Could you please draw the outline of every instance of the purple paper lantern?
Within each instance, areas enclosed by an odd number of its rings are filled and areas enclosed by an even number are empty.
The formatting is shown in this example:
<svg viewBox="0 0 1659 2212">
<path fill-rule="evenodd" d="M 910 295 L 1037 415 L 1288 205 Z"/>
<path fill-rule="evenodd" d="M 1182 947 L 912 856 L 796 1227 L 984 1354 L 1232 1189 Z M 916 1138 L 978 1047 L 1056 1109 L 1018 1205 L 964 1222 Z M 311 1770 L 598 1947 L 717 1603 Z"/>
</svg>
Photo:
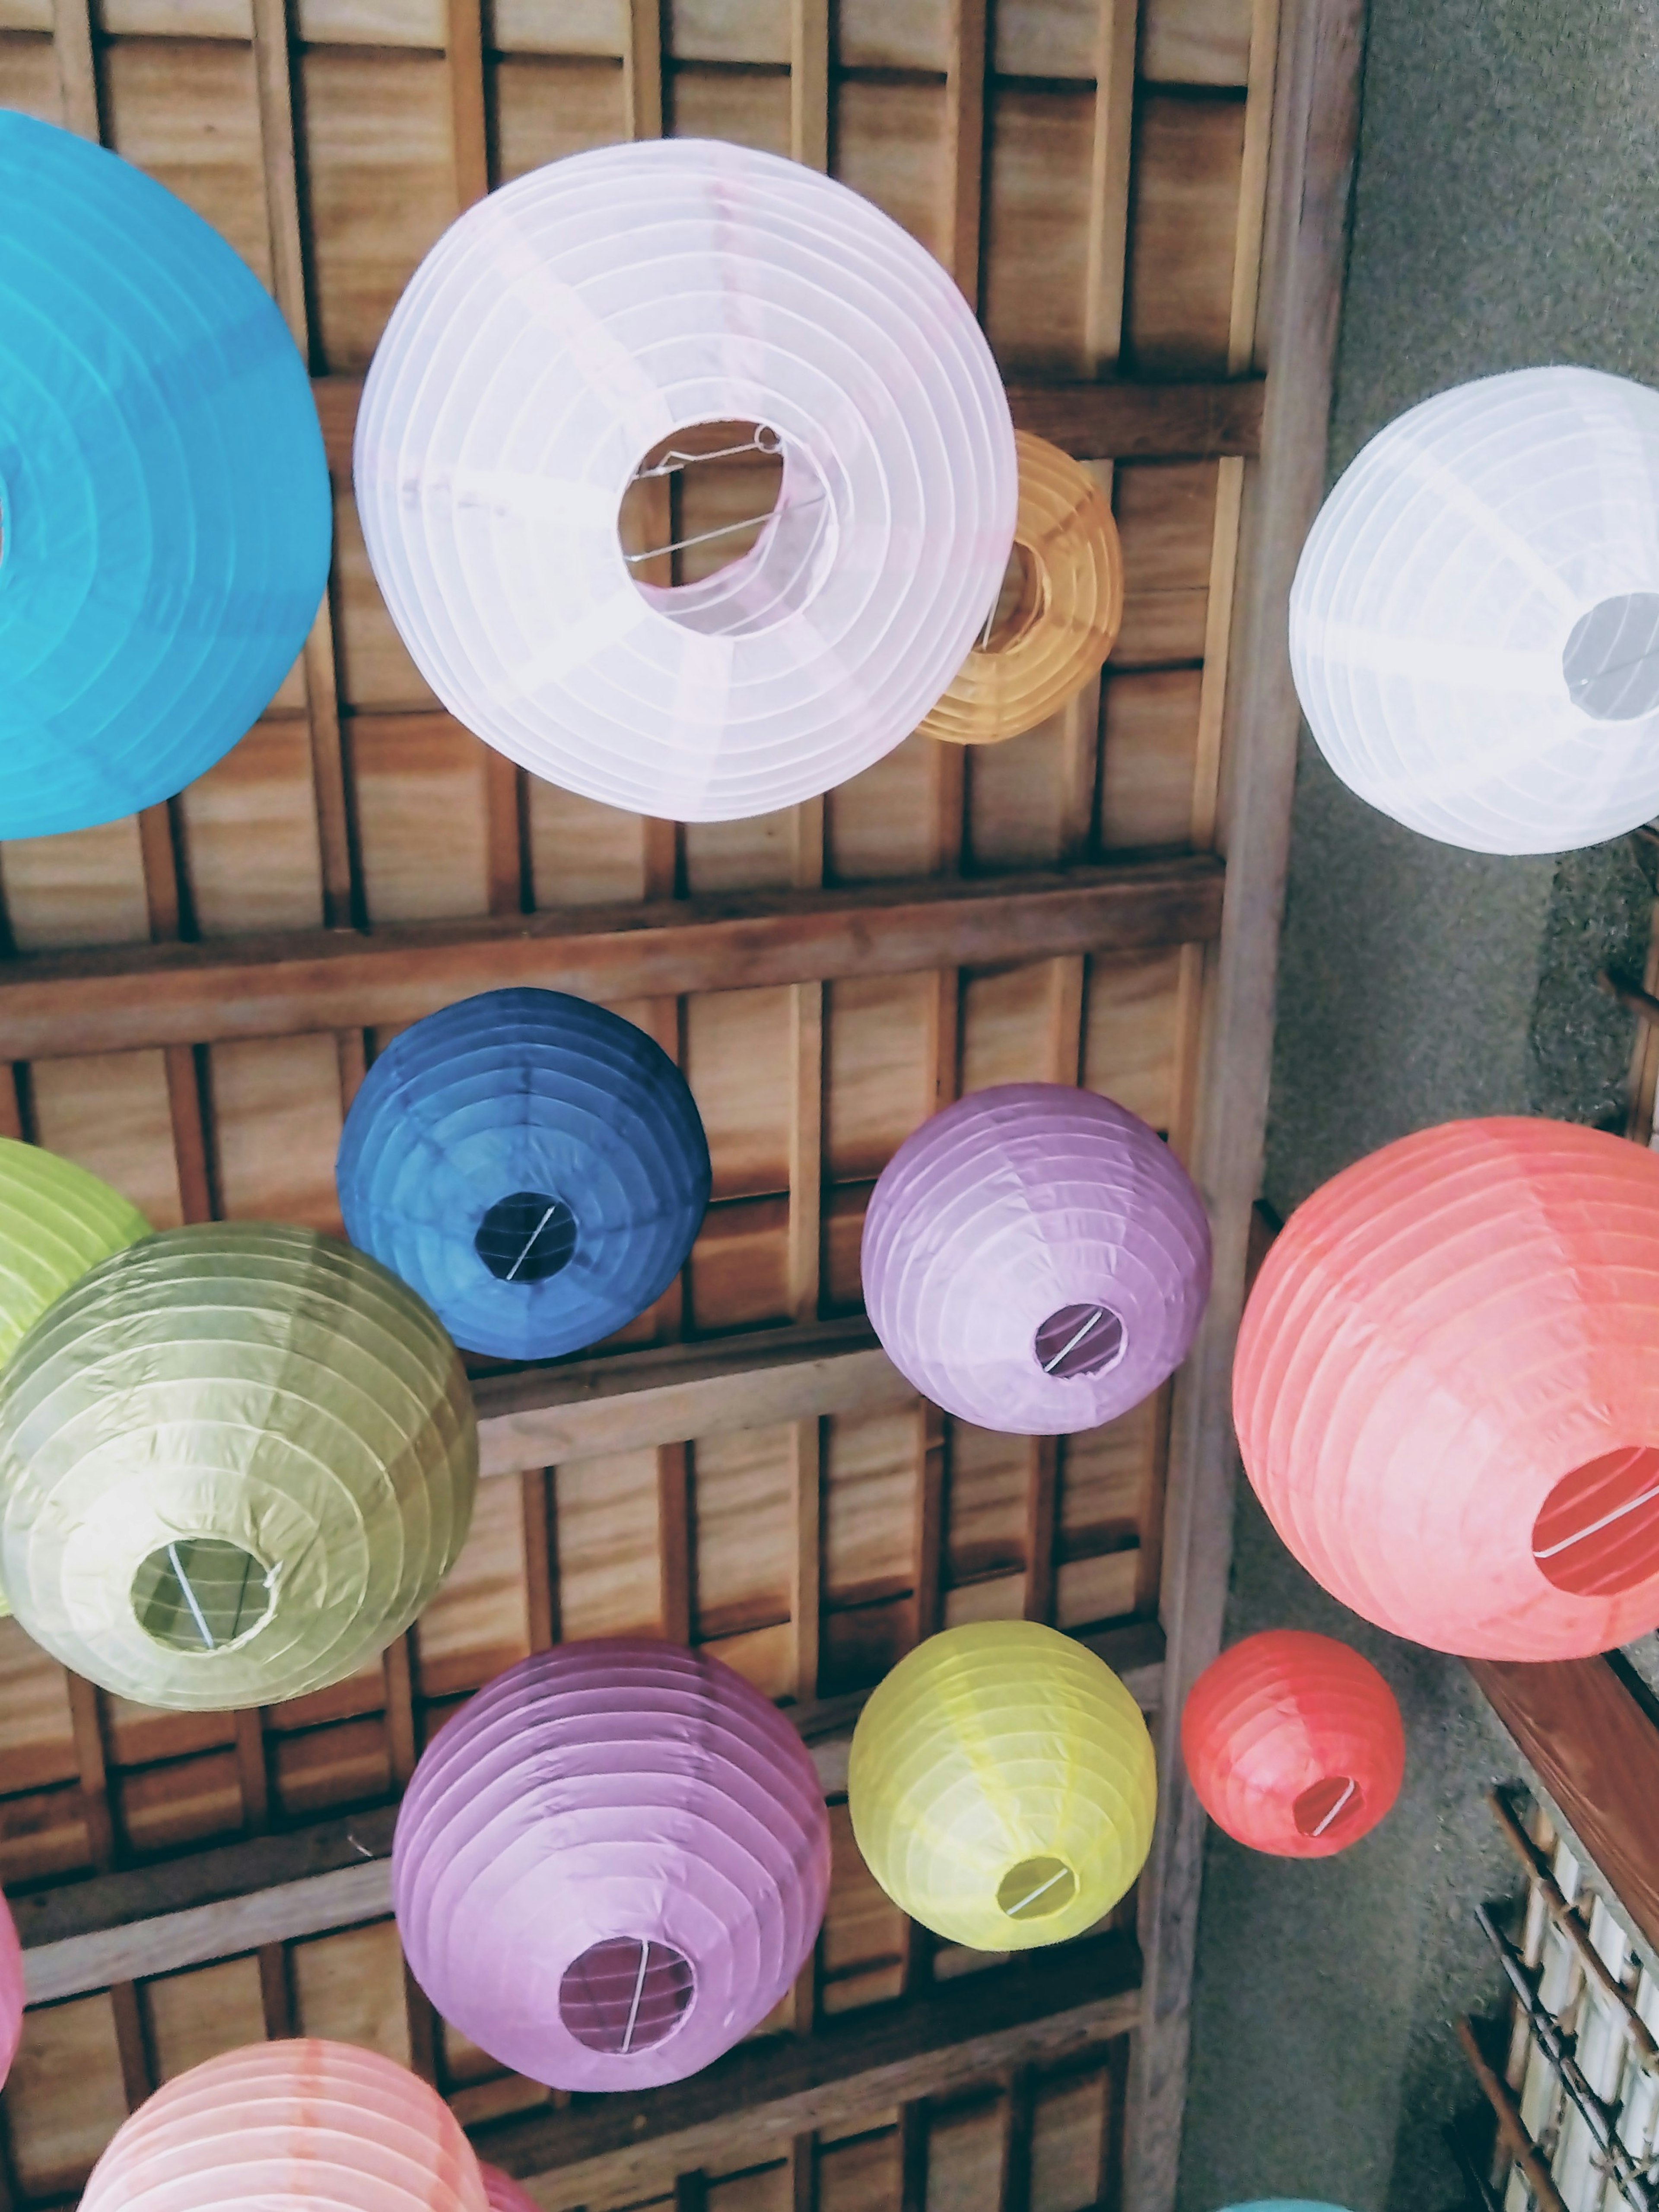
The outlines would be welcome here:
<svg viewBox="0 0 1659 2212">
<path fill-rule="evenodd" d="M 416 1979 L 444 2016 L 499 2062 L 532 2079 L 567 2091 L 636 2090 L 697 2072 L 757 2025 L 787 1991 L 811 1951 L 827 1902 L 831 1847 L 821 1784 L 798 1735 L 774 1705 L 723 1662 L 664 1642 L 618 1639 L 570 1644 L 520 1662 L 490 1683 L 438 1735 L 418 1764 L 398 1814 L 393 1852 L 393 1903 L 403 1947 Z"/>
<path fill-rule="evenodd" d="M 990 1430 L 1026 1436 L 1087 1430 L 1125 1413 L 1158 1387 L 1186 1356 L 1204 1310 L 1212 1273 L 1209 1227 L 1197 1189 L 1168 1148 L 1137 1116 L 1098 1094 L 1060 1085 L 1023 1083 L 975 1092 L 933 1117 L 902 1144 L 878 1180 L 865 1220 L 861 1258 L 865 1299 L 873 1325 L 892 1363 L 921 1392 L 950 1413 Z"/>
</svg>

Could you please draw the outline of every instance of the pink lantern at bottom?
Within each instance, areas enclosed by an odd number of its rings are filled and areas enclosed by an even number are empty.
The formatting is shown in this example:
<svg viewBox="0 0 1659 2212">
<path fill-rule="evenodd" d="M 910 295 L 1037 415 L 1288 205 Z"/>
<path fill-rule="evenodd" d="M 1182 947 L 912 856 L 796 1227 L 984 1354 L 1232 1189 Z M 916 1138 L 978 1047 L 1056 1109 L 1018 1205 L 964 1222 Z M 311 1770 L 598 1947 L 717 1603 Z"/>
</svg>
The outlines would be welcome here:
<svg viewBox="0 0 1659 2212">
<path fill-rule="evenodd" d="M 25 1978 L 21 1950 L 13 1916 L 3 1895 L 0 1895 L 0 2086 L 8 2076 L 21 2039 L 26 2000 Z"/>
<path fill-rule="evenodd" d="M 396 2063 L 368 2050 L 325 2040 L 294 2039 L 243 2047 L 203 2063 L 165 2084 L 121 2126 L 99 2160 L 81 2200 L 82 2212 L 126 2212 L 140 2203 L 151 2212 L 489 2212 L 477 2160 L 459 2125 L 436 2091 Z"/>
<path fill-rule="evenodd" d="M 1237 1842 L 1274 1856 L 1308 1859 L 1334 1856 L 1370 1832 L 1392 1808 L 1404 1778 L 1405 1741 L 1397 1701 L 1378 1670 L 1350 1646 L 1316 1633 L 1285 1630 L 1257 1633 L 1225 1650 L 1200 1674 L 1188 1697 L 1182 1722 L 1182 1754 L 1195 1792 L 1211 1818 Z"/>
<path fill-rule="evenodd" d="M 515 2180 L 498 2167 L 480 2160 L 479 2169 L 483 2182 L 490 2212 L 542 2212 L 542 2209 L 532 2197 Z"/>
<path fill-rule="evenodd" d="M 568 1644 L 520 1662 L 487 1686 L 436 1737 L 419 1762 L 399 1811 L 393 1850 L 393 1901 L 403 1947 L 416 1981 L 446 2018 L 497 2060 L 534 2080 L 568 2090 L 635 2090 L 683 2078 L 706 2065 L 756 2027 L 786 1994 L 811 1953 L 828 1899 L 830 1838 L 820 1782 L 798 1735 L 775 1707 L 723 1662 L 664 1642 L 620 1639 Z"/>
</svg>

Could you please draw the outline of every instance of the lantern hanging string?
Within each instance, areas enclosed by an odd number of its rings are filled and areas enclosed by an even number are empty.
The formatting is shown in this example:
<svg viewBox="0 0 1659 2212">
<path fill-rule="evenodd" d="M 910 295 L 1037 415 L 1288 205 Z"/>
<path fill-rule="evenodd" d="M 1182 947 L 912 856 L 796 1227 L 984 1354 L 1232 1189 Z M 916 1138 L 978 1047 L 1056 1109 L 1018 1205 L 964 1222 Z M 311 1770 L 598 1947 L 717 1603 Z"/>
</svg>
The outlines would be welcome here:
<svg viewBox="0 0 1659 2212">
<path fill-rule="evenodd" d="M 548 1206 L 510 1268 L 505 1279 L 513 1280 L 534 1247 L 537 1241 L 557 1210 L 556 1201 Z"/>
<path fill-rule="evenodd" d="M 647 1969 L 650 1946 L 647 1939 L 641 1938 L 640 1942 L 640 1956 L 639 1966 L 622 2049 L 625 2056 L 630 2050 Z"/>
<path fill-rule="evenodd" d="M 1063 1866 L 1016 1904 L 1007 1908 L 1009 1917 L 1012 1918 L 1066 1878 L 1070 1869 Z"/>
<path fill-rule="evenodd" d="M 1352 1778 L 1348 1778 L 1340 1796 L 1312 1830 L 1311 1834 L 1316 1838 L 1322 1835 L 1329 1829 L 1355 1794 L 1356 1785 Z"/>
<path fill-rule="evenodd" d="M 1103 1317 L 1104 1308 L 1097 1308 L 1068 1341 L 1047 1361 L 1043 1364 L 1043 1371 L 1052 1373 L 1064 1358 L 1097 1326 Z"/>
<path fill-rule="evenodd" d="M 757 525 L 769 528 L 775 526 L 785 514 L 821 504 L 825 495 L 821 491 L 778 507 L 763 514 L 748 517 L 657 547 L 623 555 L 625 562 L 630 566 L 728 536 Z"/>
<path fill-rule="evenodd" d="M 700 454 L 672 447 L 658 463 L 635 470 L 630 482 L 643 482 L 679 472 L 686 467 L 700 462 L 736 458 L 750 453 L 757 453 L 768 458 L 775 458 L 782 453 L 782 437 L 765 425 L 759 425 L 750 439 Z"/>
<path fill-rule="evenodd" d="M 169 1541 L 167 1547 L 168 1559 L 204 1645 L 208 1650 L 217 1647 L 200 1604 L 179 1555 L 175 1542 Z"/>
</svg>

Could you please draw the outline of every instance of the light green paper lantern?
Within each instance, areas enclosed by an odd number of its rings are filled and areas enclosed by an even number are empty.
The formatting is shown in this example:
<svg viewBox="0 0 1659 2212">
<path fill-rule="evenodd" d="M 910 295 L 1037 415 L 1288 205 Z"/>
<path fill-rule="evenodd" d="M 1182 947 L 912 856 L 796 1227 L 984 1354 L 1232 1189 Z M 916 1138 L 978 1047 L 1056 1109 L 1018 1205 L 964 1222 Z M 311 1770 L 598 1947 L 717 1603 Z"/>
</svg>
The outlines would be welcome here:
<svg viewBox="0 0 1659 2212">
<path fill-rule="evenodd" d="M 38 1146 L 0 1137 L 0 1364 L 8 1360 L 26 1333 L 58 1298 L 96 1263 L 150 1234 L 150 1224 L 124 1196 L 88 1170 Z"/>
<path fill-rule="evenodd" d="M 24 1629 L 64 1664 L 108 1690 L 155 1707 L 215 1711 L 272 1703 L 326 1686 L 362 1667 L 411 1624 L 450 1569 L 467 1534 L 478 1470 L 476 1419 L 459 1356 L 428 1307 L 377 1262 L 336 1239 L 285 1225 L 236 1223 L 167 1231 L 103 1261 L 56 1304 L 25 1339 L 0 1381 L 0 1578 Z"/>
</svg>

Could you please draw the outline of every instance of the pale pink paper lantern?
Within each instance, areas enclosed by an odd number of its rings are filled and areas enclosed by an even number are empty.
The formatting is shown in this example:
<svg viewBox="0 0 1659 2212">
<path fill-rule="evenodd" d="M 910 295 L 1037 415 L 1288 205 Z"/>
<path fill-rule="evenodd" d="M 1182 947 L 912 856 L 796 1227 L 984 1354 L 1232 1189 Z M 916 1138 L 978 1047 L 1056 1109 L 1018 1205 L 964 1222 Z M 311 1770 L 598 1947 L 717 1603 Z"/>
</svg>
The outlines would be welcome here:
<svg viewBox="0 0 1659 2212">
<path fill-rule="evenodd" d="M 15 1921 L 5 1899 L 0 1894 L 0 2085 L 3 2085 L 15 2058 L 21 2034 L 26 1999 L 25 1978 L 21 1951 Z"/>
<path fill-rule="evenodd" d="M 811 1952 L 828 1898 L 830 1839 L 821 1784 L 799 1735 L 776 1708 L 722 1662 L 664 1642 L 617 1639 L 566 1644 L 507 1668 L 443 1728 L 419 1761 L 399 1813 L 393 1850 L 393 1898 L 399 1934 L 413 1975 L 443 2015 L 498 2061 L 537 2081 L 569 2090 L 638 2090 L 694 2074 L 757 2025 L 788 1990 Z"/>
<path fill-rule="evenodd" d="M 491 2212 L 542 2212 L 542 2207 L 517 2181 L 488 2161 L 479 2160 L 479 2167 Z"/>
<path fill-rule="evenodd" d="M 872 764 L 913 732 L 956 678 L 999 594 L 1014 534 L 1018 471 L 1009 406 L 990 349 L 963 294 L 938 261 L 883 211 L 826 174 L 737 144 L 672 137 L 605 146 L 520 175 L 464 213 L 428 252 L 395 308 L 368 374 L 356 434 L 353 475 L 366 547 L 393 623 L 443 705 L 478 736 L 533 773 L 582 795 L 642 814 L 698 822 L 753 816 L 811 799 Z M 750 550 L 714 574 L 670 589 L 637 581 L 617 532 L 622 497 L 645 457 L 674 434 L 713 422 L 752 426 L 782 461 L 779 500 Z"/>
<path fill-rule="evenodd" d="M 80 2202 L 82 2212 L 490 2212 L 477 2161 L 456 2118 L 434 2089 L 389 2058 L 358 2046 L 310 2039 L 281 2040 L 240 2048 L 199 2064 L 167 2083 L 123 2124 L 100 2159 Z"/>
</svg>

